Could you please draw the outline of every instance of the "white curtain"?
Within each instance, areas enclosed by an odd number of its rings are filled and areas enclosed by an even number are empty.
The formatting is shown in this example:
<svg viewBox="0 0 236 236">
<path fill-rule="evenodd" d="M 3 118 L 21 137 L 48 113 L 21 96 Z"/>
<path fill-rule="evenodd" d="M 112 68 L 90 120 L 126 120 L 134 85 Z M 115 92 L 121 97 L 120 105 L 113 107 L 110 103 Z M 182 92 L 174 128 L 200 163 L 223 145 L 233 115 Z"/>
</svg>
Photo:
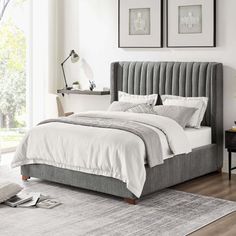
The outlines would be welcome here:
<svg viewBox="0 0 236 236">
<path fill-rule="evenodd" d="M 28 75 L 28 105 L 29 123 L 29 127 L 32 127 L 45 118 L 45 111 L 46 97 L 49 92 L 56 92 L 57 84 L 57 70 L 58 66 L 57 49 L 57 0 L 31 0 L 31 36 L 29 42 L 29 51 L 28 58 L 29 56 Z"/>
</svg>

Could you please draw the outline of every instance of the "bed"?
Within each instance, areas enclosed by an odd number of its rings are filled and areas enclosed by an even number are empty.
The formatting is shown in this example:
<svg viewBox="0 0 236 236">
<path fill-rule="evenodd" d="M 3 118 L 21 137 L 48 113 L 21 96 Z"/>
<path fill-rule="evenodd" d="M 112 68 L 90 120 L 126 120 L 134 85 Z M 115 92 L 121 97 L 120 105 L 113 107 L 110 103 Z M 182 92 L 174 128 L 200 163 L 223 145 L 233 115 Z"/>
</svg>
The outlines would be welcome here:
<svg viewBox="0 0 236 236">
<path fill-rule="evenodd" d="M 156 93 L 161 95 L 164 94 L 176 95 L 188 97 L 197 97 L 204 96 L 209 98 L 208 106 L 202 124 L 203 128 L 196 132 L 190 129 L 185 131 L 193 149 L 189 154 L 183 154 L 170 158 L 165 159 L 163 164 L 151 168 L 146 165 L 146 180 L 141 194 L 139 198 L 157 191 L 195 178 L 216 171 L 220 171 L 223 165 L 223 67 L 221 63 L 201 62 L 115 62 L 111 64 L 111 102 L 118 100 L 118 91 L 123 91 L 132 94 L 142 95 Z M 117 179 L 104 176 L 76 171 L 43 164 L 30 164 L 21 166 L 22 179 L 26 180 L 33 177 L 90 190 L 112 195 L 124 198 L 128 203 L 135 204 L 137 198 L 132 192 L 128 190 L 125 183 Z M 200 136 L 205 138 L 200 139 Z"/>
</svg>

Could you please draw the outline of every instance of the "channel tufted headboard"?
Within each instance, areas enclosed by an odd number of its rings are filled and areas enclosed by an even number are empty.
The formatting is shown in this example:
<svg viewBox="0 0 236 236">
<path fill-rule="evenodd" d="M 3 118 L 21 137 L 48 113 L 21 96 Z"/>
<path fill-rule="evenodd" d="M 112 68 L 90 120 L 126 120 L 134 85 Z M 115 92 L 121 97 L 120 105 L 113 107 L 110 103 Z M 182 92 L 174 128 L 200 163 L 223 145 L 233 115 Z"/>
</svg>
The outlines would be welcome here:
<svg viewBox="0 0 236 236">
<path fill-rule="evenodd" d="M 208 126 L 212 126 L 212 141 L 222 147 L 223 139 L 223 66 L 221 63 L 205 62 L 115 62 L 111 64 L 111 102 L 118 100 L 118 91 L 123 91 L 132 94 L 142 95 L 156 93 L 161 95 L 166 94 L 176 95 L 190 97 L 194 97 L 205 96 L 209 98 L 208 106 L 202 125 Z"/>
</svg>

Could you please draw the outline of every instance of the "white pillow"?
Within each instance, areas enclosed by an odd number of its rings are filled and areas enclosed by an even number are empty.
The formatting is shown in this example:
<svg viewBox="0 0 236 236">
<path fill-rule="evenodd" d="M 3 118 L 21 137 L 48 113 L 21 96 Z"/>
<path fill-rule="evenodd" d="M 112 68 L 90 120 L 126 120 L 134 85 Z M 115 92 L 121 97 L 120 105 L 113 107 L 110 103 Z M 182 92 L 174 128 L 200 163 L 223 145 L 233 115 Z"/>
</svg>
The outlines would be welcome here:
<svg viewBox="0 0 236 236">
<path fill-rule="evenodd" d="M 20 185 L 10 182 L 0 182 L 0 203 L 4 202 L 17 194 L 23 189 Z"/>
<path fill-rule="evenodd" d="M 192 107 L 197 109 L 190 120 L 187 124 L 188 127 L 199 128 L 201 127 L 201 123 L 204 117 L 204 115 L 206 111 L 208 102 L 208 98 L 206 97 L 184 97 L 169 95 L 162 95 L 161 97 L 163 105 L 172 105 L 177 106 Z"/>
<path fill-rule="evenodd" d="M 146 103 L 151 105 L 154 106 L 156 105 L 156 103 L 158 96 L 157 94 L 145 95 L 133 95 L 120 91 L 118 93 L 118 98 L 119 102 L 123 102 L 138 103 Z"/>
</svg>

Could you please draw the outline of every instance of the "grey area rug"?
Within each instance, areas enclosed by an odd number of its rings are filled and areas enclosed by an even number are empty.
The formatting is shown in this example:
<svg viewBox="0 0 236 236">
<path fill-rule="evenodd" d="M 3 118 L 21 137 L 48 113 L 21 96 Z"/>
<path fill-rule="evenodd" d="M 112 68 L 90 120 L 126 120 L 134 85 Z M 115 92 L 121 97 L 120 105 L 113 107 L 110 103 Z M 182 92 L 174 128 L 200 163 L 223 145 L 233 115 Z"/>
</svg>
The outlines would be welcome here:
<svg viewBox="0 0 236 236">
<path fill-rule="evenodd" d="M 57 184 L 41 181 L 36 179 L 32 179 L 24 184 L 26 192 L 39 192 L 56 198 L 64 204 L 54 209 L 47 210 L 45 209 L 33 209 L 11 208 L 4 205 L 0 205 L 0 235 L 8 236 L 9 235 L 29 235 L 33 236 L 44 235 L 87 235 L 91 236 L 114 235 L 135 235 L 139 236 L 148 235 L 168 235 L 179 236 L 186 235 L 236 210 L 236 203 L 219 199 L 201 196 L 168 189 L 152 195 L 139 202 L 136 206 L 126 204 L 120 199 L 105 195 Z M 19 171 L 11 171 L 5 167 L 0 167 L 0 178 L 10 180 L 21 183 L 19 176 Z"/>
</svg>

